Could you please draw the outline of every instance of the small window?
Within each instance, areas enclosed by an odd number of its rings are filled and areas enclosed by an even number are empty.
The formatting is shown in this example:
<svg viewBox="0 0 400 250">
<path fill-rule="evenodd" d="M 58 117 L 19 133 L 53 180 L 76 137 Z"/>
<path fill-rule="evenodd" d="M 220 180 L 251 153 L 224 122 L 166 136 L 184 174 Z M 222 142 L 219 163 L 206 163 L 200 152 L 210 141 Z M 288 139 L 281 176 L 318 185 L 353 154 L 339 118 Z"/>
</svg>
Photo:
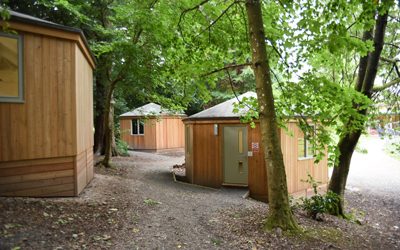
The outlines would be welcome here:
<svg viewBox="0 0 400 250">
<path fill-rule="evenodd" d="M 313 131 L 310 135 L 310 133 L 305 135 L 302 137 L 298 138 L 298 158 L 312 158 L 314 154 L 314 149 L 312 144 L 309 140 L 310 137 L 314 136 L 314 132 L 315 128 L 314 126 L 309 126 L 311 127 L 310 130 Z"/>
<path fill-rule="evenodd" d="M 21 36 L 17 35 L 9 34 L 0 32 L 0 102 L 23 102 L 23 79 L 22 56 L 22 40 Z"/>
<path fill-rule="evenodd" d="M 131 131 L 132 135 L 144 135 L 144 121 L 143 121 L 139 119 L 132 119 L 131 122 Z"/>
</svg>

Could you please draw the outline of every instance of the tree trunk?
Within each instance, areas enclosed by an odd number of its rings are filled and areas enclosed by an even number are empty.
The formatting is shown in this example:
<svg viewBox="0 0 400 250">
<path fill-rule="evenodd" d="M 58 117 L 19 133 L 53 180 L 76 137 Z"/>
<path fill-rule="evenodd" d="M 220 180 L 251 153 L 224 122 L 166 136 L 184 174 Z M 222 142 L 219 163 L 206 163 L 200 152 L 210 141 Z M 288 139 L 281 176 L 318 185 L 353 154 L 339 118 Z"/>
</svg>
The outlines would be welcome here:
<svg viewBox="0 0 400 250">
<path fill-rule="evenodd" d="M 388 11 L 383 14 L 379 15 L 376 21 L 375 30 L 373 37 L 374 43 L 374 51 L 370 52 L 368 56 L 360 58 L 360 64 L 357 82 L 355 88 L 356 91 L 360 92 L 370 98 L 371 98 L 373 87 L 377 72 L 380 56 L 383 48 L 386 25 L 387 25 Z M 340 139 L 338 144 L 339 154 L 339 159 L 337 165 L 335 165 L 328 188 L 331 191 L 339 195 L 340 199 L 338 206 L 339 210 L 335 211 L 335 215 L 341 216 L 345 216 L 344 209 L 344 196 L 347 179 L 350 167 L 351 158 L 363 130 L 360 129 L 346 134 Z M 360 115 L 366 115 L 368 109 L 361 109 L 356 105 L 354 105 Z M 363 37 L 366 40 L 371 38 L 372 31 L 365 31 Z M 349 123 L 353 120 L 350 118 Z"/>
<path fill-rule="evenodd" d="M 104 154 L 104 114 L 105 107 L 104 106 L 105 94 L 105 90 L 103 81 L 100 77 L 102 76 L 97 76 L 96 79 L 96 84 L 94 98 L 95 101 L 94 120 L 95 131 L 94 136 L 94 149 L 95 154 L 100 155 Z"/>
<path fill-rule="evenodd" d="M 116 82 L 112 82 L 109 87 L 109 92 L 108 90 L 106 101 L 105 99 L 104 120 L 104 158 L 102 162 L 102 165 L 107 168 L 111 167 L 111 158 L 115 149 L 115 138 L 114 134 L 113 113 L 113 94 L 116 84 Z M 113 148 L 114 145 L 114 149 Z"/>
<path fill-rule="evenodd" d="M 268 183 L 269 213 L 264 228 L 269 230 L 278 227 L 284 230 L 297 230 L 298 226 L 292 213 L 289 202 L 288 195 L 286 176 L 276 118 L 271 77 L 266 48 L 260 0 L 247 0 L 246 5 L 252 54 L 252 67 L 255 75 L 259 109 L 260 115 L 260 125 L 264 150 L 264 155 L 266 163 Z"/>
<path fill-rule="evenodd" d="M 117 154 L 114 131 L 112 128 L 111 132 L 111 136 L 106 137 L 106 132 L 107 128 L 106 124 L 112 124 L 110 125 L 113 129 L 114 125 L 114 109 L 112 104 L 108 108 L 107 104 L 113 101 L 112 100 L 113 93 L 109 94 L 110 88 L 113 83 L 109 81 L 107 73 L 113 65 L 110 64 L 111 60 L 109 55 L 103 55 L 98 58 L 98 63 L 96 71 L 96 83 L 94 97 L 95 102 L 94 119 L 95 123 L 94 146 L 94 150 L 95 154 L 100 155 L 104 155 L 106 150 L 107 145 L 107 141 L 111 140 L 111 147 L 112 156 L 118 155 Z M 112 92 L 114 92 L 115 86 L 113 86 Z M 108 113 L 108 121 L 105 119 Z"/>
<path fill-rule="evenodd" d="M 345 216 L 344 211 L 344 194 L 352 156 L 361 134 L 361 130 L 355 131 L 357 132 L 347 134 L 342 138 L 340 140 L 338 144 L 338 148 L 340 153 L 338 164 L 334 168 L 331 179 L 328 189 L 340 196 L 339 204 L 336 204 L 338 209 L 336 211 L 332 211 L 335 215 L 340 216 Z"/>
<path fill-rule="evenodd" d="M 107 72 L 110 71 L 111 65 L 111 59 L 109 54 L 103 54 L 97 58 L 97 62 L 98 61 L 95 73 L 96 78 L 94 92 L 94 104 L 95 102 L 94 119 L 95 130 L 94 139 L 94 150 L 95 154 L 100 155 L 104 155 L 105 131 L 105 126 L 104 128 L 105 120 L 105 116 L 104 116 L 106 108 L 105 106 L 107 97 L 107 87 L 109 87 L 111 83 L 108 79 L 108 75 Z"/>
</svg>

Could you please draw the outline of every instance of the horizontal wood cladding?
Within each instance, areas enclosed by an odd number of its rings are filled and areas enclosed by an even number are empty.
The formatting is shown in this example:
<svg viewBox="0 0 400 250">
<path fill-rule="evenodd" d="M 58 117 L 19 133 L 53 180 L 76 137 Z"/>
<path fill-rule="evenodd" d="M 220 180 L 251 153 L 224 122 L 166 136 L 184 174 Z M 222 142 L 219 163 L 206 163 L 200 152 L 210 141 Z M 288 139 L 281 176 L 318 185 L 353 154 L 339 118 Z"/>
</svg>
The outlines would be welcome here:
<svg viewBox="0 0 400 250">
<path fill-rule="evenodd" d="M 33 160 L 0 163 L 0 196 L 34 196 L 39 197 L 58 196 L 61 194 L 64 196 L 73 196 L 75 192 L 74 187 L 74 164 L 73 157 L 67 158 L 57 158 Z"/>
<path fill-rule="evenodd" d="M 157 150 L 162 149 L 184 148 L 184 125 L 180 117 L 176 118 L 172 117 L 170 118 L 166 118 L 162 117 L 156 124 L 156 146 Z"/>
<path fill-rule="evenodd" d="M 29 159 L 51 158 L 76 155 L 75 96 L 75 44 L 68 41 L 29 33 L 24 33 L 24 91 L 24 104 L 0 103 L 0 161 L 13 161 Z"/>
</svg>

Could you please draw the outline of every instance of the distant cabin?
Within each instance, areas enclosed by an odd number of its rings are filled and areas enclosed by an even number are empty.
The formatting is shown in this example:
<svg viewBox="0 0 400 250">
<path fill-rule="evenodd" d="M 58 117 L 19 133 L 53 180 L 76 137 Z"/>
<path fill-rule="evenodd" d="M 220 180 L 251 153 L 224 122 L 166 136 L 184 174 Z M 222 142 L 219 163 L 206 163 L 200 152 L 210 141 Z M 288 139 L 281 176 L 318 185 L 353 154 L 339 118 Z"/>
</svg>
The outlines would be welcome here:
<svg viewBox="0 0 400 250">
<path fill-rule="evenodd" d="M 183 150 L 184 146 L 184 126 L 182 120 L 187 115 L 180 113 L 176 113 L 163 108 L 159 105 L 154 103 L 149 103 L 145 105 L 123 114 L 120 117 L 121 138 L 128 144 L 130 149 L 137 150 L 162 151 L 167 150 Z"/>
<path fill-rule="evenodd" d="M 191 183 L 216 188 L 223 186 L 249 186 L 250 196 L 259 200 L 268 201 L 266 163 L 264 157 L 259 123 L 256 121 L 256 128 L 252 129 L 249 125 L 240 122 L 240 115 L 232 112 L 234 103 L 238 101 L 236 97 L 184 119 L 185 129 L 185 140 L 186 180 Z M 280 128 L 281 145 L 285 164 L 289 193 L 295 193 L 311 187 L 306 183 L 301 180 L 307 180 L 307 173 L 311 174 L 317 181 L 328 183 L 328 174 L 327 159 L 322 160 L 319 164 L 314 164 L 314 160 L 312 147 L 295 120 L 287 120 L 287 126 L 293 136 L 288 135 L 286 131 Z M 239 101 L 246 97 L 256 97 L 256 93 L 248 92 L 238 97 Z"/>
<path fill-rule="evenodd" d="M 29 196 L 38 197 L 77 196 L 93 178 L 93 72 L 95 63 L 84 36 L 81 30 L 64 26 L 12 11 L 8 29 L 16 32 L 9 33 L 0 30 L 0 196 Z"/>
</svg>

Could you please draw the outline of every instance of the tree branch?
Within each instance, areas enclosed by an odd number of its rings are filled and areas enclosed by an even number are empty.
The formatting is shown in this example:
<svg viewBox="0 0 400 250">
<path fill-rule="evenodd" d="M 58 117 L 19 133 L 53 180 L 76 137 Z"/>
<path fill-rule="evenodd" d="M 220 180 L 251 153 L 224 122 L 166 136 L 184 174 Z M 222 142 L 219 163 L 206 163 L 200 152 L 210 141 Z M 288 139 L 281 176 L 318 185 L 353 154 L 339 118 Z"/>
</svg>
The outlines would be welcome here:
<svg viewBox="0 0 400 250">
<path fill-rule="evenodd" d="M 178 23 L 178 29 L 184 41 L 184 37 L 181 24 L 185 15 L 189 12 L 195 10 L 199 9 L 200 7 L 210 1 L 211 0 L 203 0 L 198 4 L 194 6 L 191 8 L 183 10 L 180 15 Z"/>
<path fill-rule="evenodd" d="M 245 106 L 249 108 L 249 110 L 258 111 L 254 109 L 246 103 L 243 103 L 239 98 L 234 88 L 233 81 L 230 74 L 228 69 L 227 68 L 226 73 L 227 73 L 229 82 L 232 90 L 236 98 L 240 104 L 244 104 Z"/>
<path fill-rule="evenodd" d="M 220 19 L 227 13 L 229 9 L 237 3 L 237 1 L 234 1 L 214 20 L 204 29 L 197 35 L 197 37 L 199 36 L 207 30 L 209 30 L 209 33 L 211 28 L 211 27 L 217 23 L 219 19 Z"/>
<path fill-rule="evenodd" d="M 202 77 L 211 75 L 212 74 L 217 73 L 221 71 L 225 71 L 225 70 L 238 68 L 247 66 L 251 66 L 253 64 L 249 63 L 242 63 L 244 64 L 240 64 L 228 65 L 222 68 L 217 69 L 202 75 L 201 75 Z"/>
<path fill-rule="evenodd" d="M 400 50 L 400 46 L 393 43 L 385 43 L 385 45 L 388 45 L 396 48 Z"/>
<path fill-rule="evenodd" d="M 399 62 L 400 62 L 400 60 L 398 59 L 392 59 L 384 57 L 380 57 L 381 60 L 387 62 L 395 64 Z"/>
<path fill-rule="evenodd" d="M 372 90 L 373 93 L 379 92 L 396 85 L 400 83 L 400 78 L 398 78 L 381 86 L 375 86 Z"/>
</svg>

